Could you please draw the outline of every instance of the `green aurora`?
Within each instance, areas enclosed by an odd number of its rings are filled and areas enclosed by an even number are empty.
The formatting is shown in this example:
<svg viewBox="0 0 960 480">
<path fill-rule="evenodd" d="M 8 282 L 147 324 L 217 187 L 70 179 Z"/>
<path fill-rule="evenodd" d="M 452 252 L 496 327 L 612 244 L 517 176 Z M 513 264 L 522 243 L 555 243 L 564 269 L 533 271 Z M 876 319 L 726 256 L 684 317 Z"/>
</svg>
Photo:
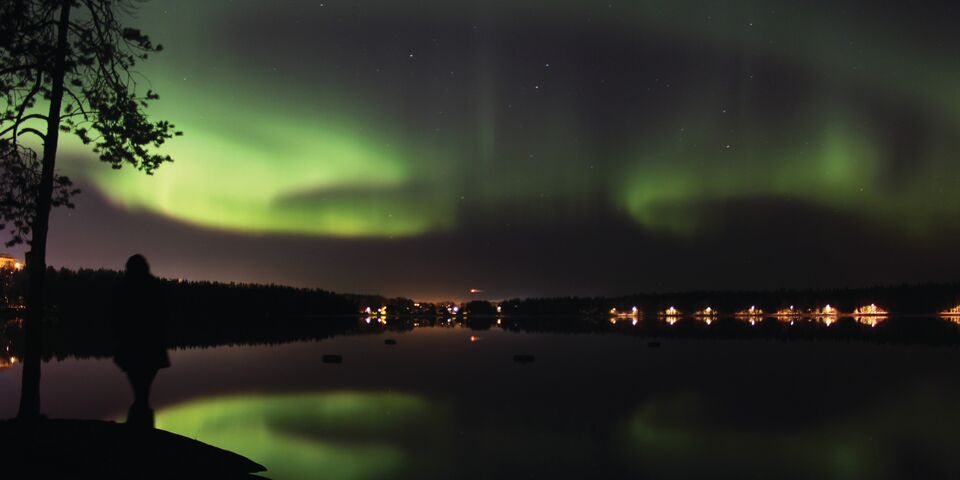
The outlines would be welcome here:
<svg viewBox="0 0 960 480">
<path fill-rule="evenodd" d="M 708 2 L 643 2 L 599 8 L 584 2 L 526 2 L 455 8 L 444 2 L 428 2 L 410 12 L 390 2 L 368 2 L 350 7 L 362 9 L 370 20 L 316 36 L 317 45 L 302 46 L 294 61 L 269 52 L 290 48 L 282 36 L 238 38 L 226 25 L 263 17 L 271 28 L 295 28 L 290 18 L 312 18 L 318 31 L 332 23 L 325 15 L 351 16 L 347 6 L 308 7 L 289 1 L 267 7 L 247 0 L 226 8 L 213 2 L 149 2 L 138 17 L 150 20 L 145 29 L 167 49 L 146 63 L 144 72 L 163 99 L 151 113 L 171 120 L 186 133 L 166 150 L 176 159 L 151 177 L 84 164 L 62 164 L 67 172 L 93 183 L 114 203 L 202 226 L 231 231 L 349 237 L 413 236 L 458 229 L 472 215 L 560 222 L 602 211 L 623 212 L 643 229 L 686 237 L 711 226 L 705 206 L 728 200 L 778 198 L 854 215 L 905 237 L 923 238 L 958 219 L 955 127 L 960 125 L 960 73 L 947 48 L 930 50 L 922 34 L 890 36 L 893 16 L 864 18 L 785 2 L 735 2 L 725 9 Z M 533 28 L 619 46 L 623 63 L 643 62 L 650 82 L 635 89 L 677 89 L 651 100 L 620 92 L 631 101 L 607 116 L 586 114 L 574 92 L 604 104 L 618 99 L 595 91 L 597 81 L 618 74 L 564 61 L 563 53 L 545 43 L 532 46 L 537 59 L 512 59 L 504 34 L 479 38 L 463 53 L 458 42 L 446 50 L 410 47 L 409 59 L 392 35 L 384 34 L 351 51 L 346 33 L 369 37 L 409 23 L 513 32 Z M 778 105 L 755 91 L 764 74 L 777 99 L 798 94 Z M 909 136 L 910 159 L 892 150 L 890 136 Z M 524 72 L 516 63 L 542 61 L 556 65 Z M 922 133 L 897 134 L 902 125 L 918 119 Z M 372 67 L 381 63 L 393 72 L 378 76 Z M 730 88 L 730 61 L 739 69 Z M 647 60 L 645 49 L 652 49 L 660 55 Z M 782 77 L 803 83 L 799 90 Z M 75 143 L 65 150 L 82 152 Z"/>
</svg>

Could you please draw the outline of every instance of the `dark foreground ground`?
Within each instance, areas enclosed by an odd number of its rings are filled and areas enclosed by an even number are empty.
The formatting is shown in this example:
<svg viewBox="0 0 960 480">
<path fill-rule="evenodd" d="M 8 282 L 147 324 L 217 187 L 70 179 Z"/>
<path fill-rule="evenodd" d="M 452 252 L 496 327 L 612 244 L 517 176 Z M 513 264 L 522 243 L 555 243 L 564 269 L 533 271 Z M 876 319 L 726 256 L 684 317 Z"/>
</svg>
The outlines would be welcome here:
<svg viewBox="0 0 960 480">
<path fill-rule="evenodd" d="M 155 478 L 189 478 L 240 479 L 263 478 L 253 474 L 265 471 L 264 467 L 242 456 L 186 437 L 161 430 L 139 428 L 107 421 L 57 419 L 34 422 L 0 421 L 0 438 L 4 439 L 0 459 L 4 472 L 3 478 L 45 479 L 92 478 L 112 479 Z"/>
</svg>

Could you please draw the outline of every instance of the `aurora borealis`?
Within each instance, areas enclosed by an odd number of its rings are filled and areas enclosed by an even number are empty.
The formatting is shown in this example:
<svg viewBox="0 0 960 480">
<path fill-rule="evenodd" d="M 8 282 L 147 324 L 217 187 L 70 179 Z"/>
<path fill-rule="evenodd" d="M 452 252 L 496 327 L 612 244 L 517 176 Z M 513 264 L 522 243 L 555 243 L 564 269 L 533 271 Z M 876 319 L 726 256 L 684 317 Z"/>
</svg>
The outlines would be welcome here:
<svg viewBox="0 0 960 480">
<path fill-rule="evenodd" d="M 156 0 L 143 4 L 133 22 L 166 47 L 141 69 L 162 100 L 149 110 L 185 132 L 165 149 L 176 160 L 150 176 L 95 164 L 78 144 L 66 144 L 61 167 L 85 188 L 76 211 L 55 216 L 50 262 L 67 266 L 117 266 L 129 251 L 143 251 L 164 276 L 271 282 L 429 298 L 462 297 L 467 288 L 480 287 L 496 297 L 548 294 L 599 294 L 668 289 L 825 286 L 952 279 L 960 263 L 949 246 L 960 238 L 959 148 L 960 68 L 954 54 L 960 42 L 952 21 L 957 8 L 947 1 L 887 7 L 859 1 L 507 2 L 278 2 Z"/>
</svg>

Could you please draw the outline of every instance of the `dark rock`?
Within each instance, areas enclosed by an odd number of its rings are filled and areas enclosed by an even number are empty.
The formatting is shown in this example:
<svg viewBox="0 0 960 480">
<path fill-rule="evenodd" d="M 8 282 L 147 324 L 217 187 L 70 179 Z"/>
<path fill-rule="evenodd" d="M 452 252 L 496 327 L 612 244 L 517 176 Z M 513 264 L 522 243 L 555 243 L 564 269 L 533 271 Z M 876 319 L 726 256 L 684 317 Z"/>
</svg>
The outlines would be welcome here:
<svg viewBox="0 0 960 480">
<path fill-rule="evenodd" d="M 344 361 L 342 355 L 331 354 L 327 354 L 322 356 L 322 362 L 328 364 L 340 364 Z"/>
<path fill-rule="evenodd" d="M 535 358 L 533 355 L 527 354 L 515 354 L 513 358 L 515 363 L 530 363 L 534 362 Z"/>
<path fill-rule="evenodd" d="M 0 451 L 0 462 L 3 466 L 4 478 L 188 478 L 207 478 L 240 479 L 259 478 L 253 473 L 266 471 L 264 467 L 240 455 L 185 437 L 166 431 L 104 421 L 60 419 L 54 420 L 41 419 L 36 421 L 0 420 L 0 438 L 8 439 Z"/>
</svg>

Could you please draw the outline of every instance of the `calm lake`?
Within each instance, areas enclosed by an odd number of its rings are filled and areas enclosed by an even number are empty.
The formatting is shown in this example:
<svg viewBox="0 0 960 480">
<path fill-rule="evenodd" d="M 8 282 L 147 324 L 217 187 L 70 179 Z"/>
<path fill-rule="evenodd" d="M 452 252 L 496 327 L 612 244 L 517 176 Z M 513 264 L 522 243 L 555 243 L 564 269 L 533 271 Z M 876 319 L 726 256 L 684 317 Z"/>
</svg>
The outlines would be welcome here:
<svg viewBox="0 0 960 480">
<path fill-rule="evenodd" d="M 171 351 L 172 368 L 160 371 L 151 397 L 159 427 L 245 455 L 269 468 L 265 476 L 276 479 L 507 478 L 957 478 L 960 473 L 960 351 L 954 346 L 908 346 L 861 342 L 691 339 L 655 339 L 613 334 L 521 333 L 494 328 L 479 331 L 461 327 L 426 327 L 404 332 L 343 336 L 318 341 L 259 346 L 232 346 Z M 126 379 L 110 359 L 66 359 L 43 365 L 43 410 L 49 417 L 122 419 L 132 398 Z M 18 363 L 0 371 L 0 419 L 15 416 L 21 371 Z M 342 363 L 324 363 L 324 355 L 342 355 Z"/>
</svg>

